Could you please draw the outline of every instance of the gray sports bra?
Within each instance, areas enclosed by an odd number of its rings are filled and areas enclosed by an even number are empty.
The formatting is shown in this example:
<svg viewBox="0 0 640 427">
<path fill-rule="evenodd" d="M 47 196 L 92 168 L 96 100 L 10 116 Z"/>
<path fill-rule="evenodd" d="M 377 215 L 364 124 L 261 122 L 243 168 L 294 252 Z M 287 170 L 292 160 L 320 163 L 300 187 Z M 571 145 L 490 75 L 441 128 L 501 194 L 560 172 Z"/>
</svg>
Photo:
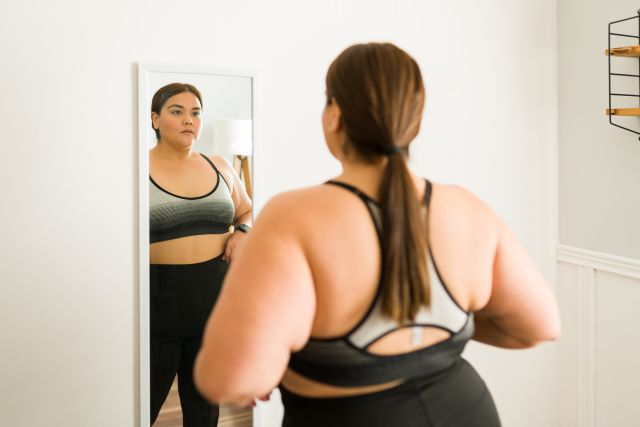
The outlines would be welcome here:
<svg viewBox="0 0 640 427">
<path fill-rule="evenodd" d="M 217 181 L 213 189 L 205 195 L 197 197 L 185 197 L 174 194 L 162 188 L 149 175 L 150 235 L 150 244 L 189 236 L 207 234 L 223 234 L 229 231 L 229 227 L 233 224 L 235 209 L 230 190 L 222 175 L 211 161 L 205 156 L 201 154 L 204 159 L 210 164 L 217 176 Z M 219 185 L 222 180 L 225 185 Z"/>
<path fill-rule="evenodd" d="M 377 293 L 366 313 L 356 326 L 342 336 L 327 339 L 311 338 L 301 350 L 291 355 L 289 366 L 292 370 L 312 380 L 338 386 L 358 386 L 375 385 L 393 381 L 438 374 L 457 362 L 466 344 L 473 334 L 474 329 L 473 316 L 458 305 L 449 292 L 440 276 L 435 263 L 430 255 L 428 261 L 428 270 L 430 275 L 431 303 L 429 308 L 423 307 L 412 322 L 405 322 L 401 327 L 390 318 L 382 314 L 381 305 L 381 283 L 379 283 Z M 425 326 L 439 328 L 449 332 L 450 336 L 445 340 L 428 347 L 397 355 L 378 355 L 367 351 L 370 346 L 383 337 L 399 329 Z M 345 183 L 330 181 L 328 183 L 342 187 L 358 195 L 365 203 L 375 222 L 379 237 L 381 232 L 380 209 L 376 202 L 357 189 Z M 428 180 L 423 204 L 428 207 L 431 193 L 431 184 Z"/>
</svg>

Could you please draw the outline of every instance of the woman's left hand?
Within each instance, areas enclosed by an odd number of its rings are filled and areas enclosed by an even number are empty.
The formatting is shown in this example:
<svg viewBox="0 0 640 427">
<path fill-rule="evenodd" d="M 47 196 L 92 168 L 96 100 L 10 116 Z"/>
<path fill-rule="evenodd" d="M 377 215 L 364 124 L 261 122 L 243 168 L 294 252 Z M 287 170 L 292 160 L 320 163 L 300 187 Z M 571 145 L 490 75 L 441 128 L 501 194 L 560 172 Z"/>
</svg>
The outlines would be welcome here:
<svg viewBox="0 0 640 427">
<path fill-rule="evenodd" d="M 228 263 L 231 263 L 237 253 L 238 249 L 242 244 L 245 238 L 247 237 L 245 232 L 235 230 L 228 239 L 226 245 L 224 254 L 222 259 Z"/>
</svg>

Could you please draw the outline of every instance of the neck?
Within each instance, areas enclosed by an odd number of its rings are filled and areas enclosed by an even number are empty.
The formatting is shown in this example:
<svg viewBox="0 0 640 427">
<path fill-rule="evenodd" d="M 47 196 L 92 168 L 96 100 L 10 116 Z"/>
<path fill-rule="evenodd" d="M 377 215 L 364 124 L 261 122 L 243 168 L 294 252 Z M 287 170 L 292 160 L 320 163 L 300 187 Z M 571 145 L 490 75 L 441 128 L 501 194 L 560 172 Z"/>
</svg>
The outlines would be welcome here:
<svg viewBox="0 0 640 427">
<path fill-rule="evenodd" d="M 380 161 L 374 164 L 360 163 L 341 161 L 342 165 L 342 173 L 333 179 L 353 185 L 377 201 L 380 187 L 387 162 L 387 158 L 383 157 Z M 424 187 L 424 180 L 410 171 L 410 174 L 417 191 L 421 192 Z"/>
<path fill-rule="evenodd" d="M 384 158 L 379 162 L 375 163 L 347 162 L 342 160 L 342 173 L 334 179 L 340 181 L 353 185 L 360 189 L 372 197 L 377 198 L 379 187 L 382 180 L 385 169 L 388 160 Z"/>
<path fill-rule="evenodd" d="M 192 146 L 176 146 L 169 143 L 165 141 L 158 141 L 157 145 L 150 151 L 156 156 L 168 160 L 184 160 L 189 158 L 193 153 Z"/>
</svg>

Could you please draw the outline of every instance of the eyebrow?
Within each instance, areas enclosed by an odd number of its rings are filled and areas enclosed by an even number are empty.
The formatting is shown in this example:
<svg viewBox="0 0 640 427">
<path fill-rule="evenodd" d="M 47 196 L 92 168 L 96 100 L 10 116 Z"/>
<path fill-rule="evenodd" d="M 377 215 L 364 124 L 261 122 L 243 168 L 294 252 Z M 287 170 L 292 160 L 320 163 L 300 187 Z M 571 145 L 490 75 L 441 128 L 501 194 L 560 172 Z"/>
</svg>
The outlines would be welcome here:
<svg viewBox="0 0 640 427">
<path fill-rule="evenodd" d="M 168 106 L 167 109 L 173 107 L 175 107 L 184 109 L 184 106 L 177 104 L 172 104 Z M 195 107 L 191 109 L 194 110 L 201 110 L 201 107 Z"/>
</svg>

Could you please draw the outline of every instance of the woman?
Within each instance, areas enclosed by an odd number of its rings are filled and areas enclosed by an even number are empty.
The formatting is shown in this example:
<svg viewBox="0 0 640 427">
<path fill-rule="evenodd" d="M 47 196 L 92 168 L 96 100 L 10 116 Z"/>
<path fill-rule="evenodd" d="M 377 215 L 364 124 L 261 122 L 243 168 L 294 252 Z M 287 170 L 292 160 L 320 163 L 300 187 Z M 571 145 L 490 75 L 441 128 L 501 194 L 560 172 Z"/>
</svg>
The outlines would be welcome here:
<svg viewBox="0 0 640 427">
<path fill-rule="evenodd" d="M 410 56 L 392 44 L 368 44 L 349 47 L 331 64 L 326 77 L 327 102 L 321 118 L 327 147 L 342 165 L 342 173 L 326 184 L 278 195 L 265 206 L 228 277 L 220 301 L 209 321 L 194 373 L 199 390 L 211 401 L 244 404 L 280 385 L 285 412 L 283 426 L 497 426 L 501 424 L 492 399 L 482 379 L 460 355 L 469 338 L 504 348 L 524 348 L 559 336 L 559 321 L 556 303 L 549 287 L 512 233 L 483 202 L 459 187 L 431 183 L 407 169 L 408 146 L 418 132 L 426 94 L 418 66 Z"/>
<path fill-rule="evenodd" d="M 233 261 L 251 222 L 251 203 L 238 176 L 223 157 L 202 155 L 193 149 L 202 129 L 202 100 L 199 91 L 190 84 L 173 83 L 158 89 L 152 100 L 152 125 L 157 137 L 157 145 L 149 152 L 150 166 L 149 198 L 150 204 L 150 245 L 151 419 L 153 425 L 177 373 L 184 426 L 217 426 L 218 407 L 207 402 L 195 389 L 192 375 L 195 356 L 200 346 L 205 322 L 218 296 L 229 262 Z"/>
</svg>

